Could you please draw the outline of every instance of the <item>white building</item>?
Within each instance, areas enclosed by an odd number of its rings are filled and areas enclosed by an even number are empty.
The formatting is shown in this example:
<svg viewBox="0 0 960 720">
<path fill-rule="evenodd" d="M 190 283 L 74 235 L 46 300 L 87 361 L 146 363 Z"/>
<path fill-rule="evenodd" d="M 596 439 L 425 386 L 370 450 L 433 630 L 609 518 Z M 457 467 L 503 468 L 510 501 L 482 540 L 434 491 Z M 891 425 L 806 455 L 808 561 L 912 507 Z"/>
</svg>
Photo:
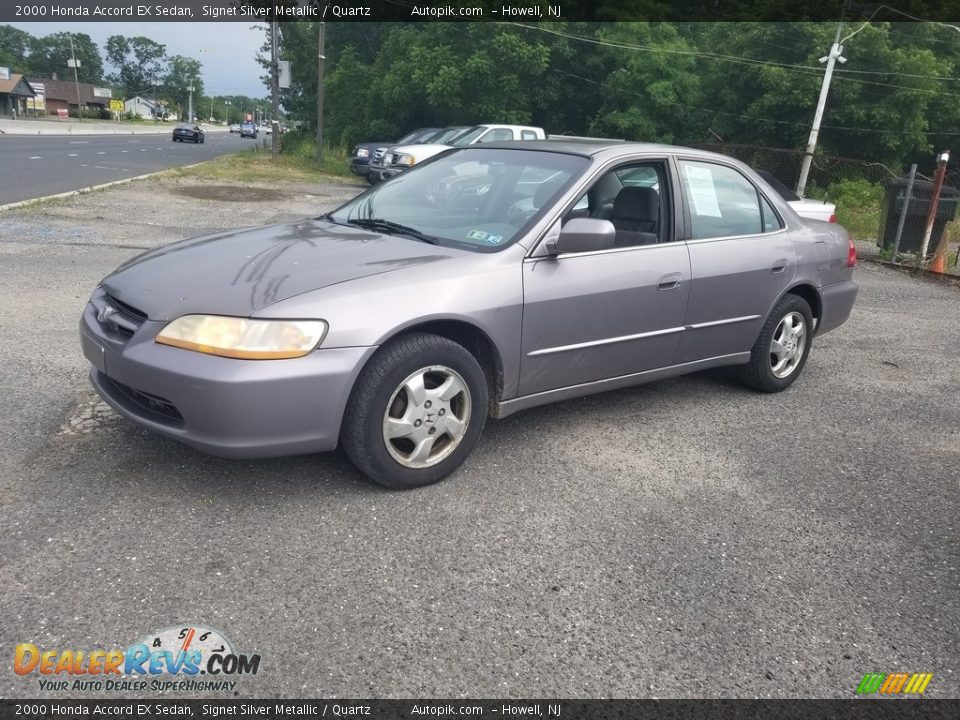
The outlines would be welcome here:
<svg viewBox="0 0 960 720">
<path fill-rule="evenodd" d="M 158 104 L 155 100 L 138 96 L 124 101 L 124 111 L 127 113 L 132 113 L 144 119 L 150 119 L 161 118 L 166 111 L 166 109 Z"/>
</svg>

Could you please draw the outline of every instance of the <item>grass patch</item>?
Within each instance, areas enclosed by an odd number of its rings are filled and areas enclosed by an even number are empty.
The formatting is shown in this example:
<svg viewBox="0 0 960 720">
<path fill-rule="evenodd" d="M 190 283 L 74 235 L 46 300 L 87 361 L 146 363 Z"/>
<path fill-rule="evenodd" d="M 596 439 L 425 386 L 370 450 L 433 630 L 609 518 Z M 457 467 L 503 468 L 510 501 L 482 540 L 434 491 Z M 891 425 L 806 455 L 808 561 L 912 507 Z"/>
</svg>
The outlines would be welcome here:
<svg viewBox="0 0 960 720">
<path fill-rule="evenodd" d="M 882 184 L 859 180 L 845 180 L 832 184 L 827 190 L 826 195 L 830 202 L 836 203 L 837 222 L 847 229 L 851 237 L 858 240 L 863 240 L 876 238 L 880 222 L 880 216 L 884 190 Z"/>
<path fill-rule="evenodd" d="M 176 177 L 188 177 L 230 182 L 247 183 L 302 182 L 310 183 L 358 181 L 349 171 L 346 153 L 338 154 L 334 151 L 324 157 L 324 163 L 318 164 L 312 157 L 306 157 L 299 153 L 291 153 L 285 137 L 284 142 L 284 152 L 274 160 L 269 149 L 263 149 L 259 144 L 262 138 L 258 138 L 256 148 L 251 148 L 232 154 L 222 156 L 194 167 L 175 169 L 170 172 Z"/>
</svg>

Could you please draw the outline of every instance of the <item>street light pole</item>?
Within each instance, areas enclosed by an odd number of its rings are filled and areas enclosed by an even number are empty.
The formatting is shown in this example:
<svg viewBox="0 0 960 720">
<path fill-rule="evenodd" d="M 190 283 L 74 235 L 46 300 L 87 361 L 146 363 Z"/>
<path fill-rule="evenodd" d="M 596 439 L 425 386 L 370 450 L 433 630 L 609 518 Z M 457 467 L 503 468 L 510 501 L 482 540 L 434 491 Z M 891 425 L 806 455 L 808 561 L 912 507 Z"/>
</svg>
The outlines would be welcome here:
<svg viewBox="0 0 960 720">
<path fill-rule="evenodd" d="M 228 99 L 224 101 L 225 107 L 225 119 L 228 125 L 229 125 L 229 107 L 231 103 Z"/>
<path fill-rule="evenodd" d="M 188 115 L 187 122 L 193 122 L 193 113 L 192 96 L 194 89 L 194 85 L 191 83 L 187 88 L 189 92 L 188 103 Z"/>
</svg>

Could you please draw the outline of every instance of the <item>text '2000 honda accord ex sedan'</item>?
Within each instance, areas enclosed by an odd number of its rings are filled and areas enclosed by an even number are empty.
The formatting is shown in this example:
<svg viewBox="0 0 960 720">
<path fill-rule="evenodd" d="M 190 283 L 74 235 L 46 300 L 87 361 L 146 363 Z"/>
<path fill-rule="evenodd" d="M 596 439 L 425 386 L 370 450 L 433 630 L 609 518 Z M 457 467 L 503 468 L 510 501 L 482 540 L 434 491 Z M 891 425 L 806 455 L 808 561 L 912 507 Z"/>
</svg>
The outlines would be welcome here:
<svg viewBox="0 0 960 720">
<path fill-rule="evenodd" d="M 783 391 L 801 374 L 815 336 L 846 321 L 858 293 L 852 275 L 857 256 L 843 227 L 801 218 L 752 170 L 728 157 L 678 147 L 610 142 L 542 141 L 454 149 L 360 195 L 326 216 L 283 225 L 232 231 L 163 246 L 129 261 L 101 282 L 80 320 L 82 343 L 95 389 L 118 413 L 143 426 L 207 452 L 229 457 L 259 457 L 332 450 L 341 442 L 350 458 L 370 478 L 388 487 L 407 488 L 436 482 L 458 467 L 478 442 L 485 422 L 533 406 L 723 365 L 737 365 L 744 383 L 763 392 Z"/>
</svg>

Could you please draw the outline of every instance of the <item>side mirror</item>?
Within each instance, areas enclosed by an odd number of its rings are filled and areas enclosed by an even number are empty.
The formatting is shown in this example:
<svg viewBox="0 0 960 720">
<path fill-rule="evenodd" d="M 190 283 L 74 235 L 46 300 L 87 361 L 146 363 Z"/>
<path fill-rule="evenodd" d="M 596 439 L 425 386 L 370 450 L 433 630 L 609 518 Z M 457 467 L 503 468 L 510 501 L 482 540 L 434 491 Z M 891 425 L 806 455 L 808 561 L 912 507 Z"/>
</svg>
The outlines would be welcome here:
<svg viewBox="0 0 960 720">
<path fill-rule="evenodd" d="M 614 246 L 616 235 L 616 227 L 608 220 L 588 218 L 575 218 L 567 222 L 562 228 L 559 235 L 549 249 L 552 254 L 579 253 L 609 249 Z"/>
</svg>

